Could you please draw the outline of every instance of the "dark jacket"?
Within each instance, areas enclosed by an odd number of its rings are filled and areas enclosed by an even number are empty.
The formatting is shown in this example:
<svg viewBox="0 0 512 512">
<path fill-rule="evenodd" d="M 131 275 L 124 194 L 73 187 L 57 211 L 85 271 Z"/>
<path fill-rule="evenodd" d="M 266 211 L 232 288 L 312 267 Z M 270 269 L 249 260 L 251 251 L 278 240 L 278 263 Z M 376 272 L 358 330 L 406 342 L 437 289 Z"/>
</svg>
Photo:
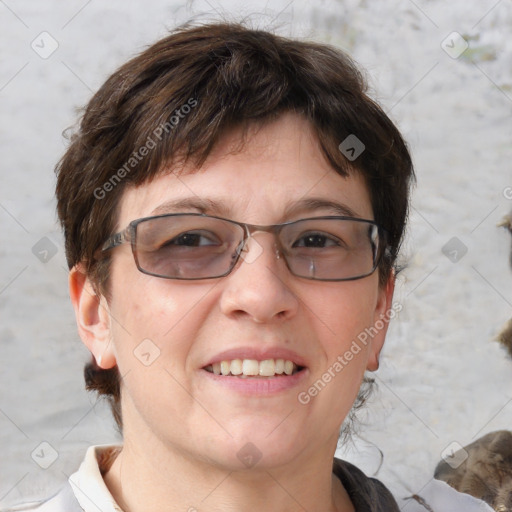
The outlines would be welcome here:
<svg viewBox="0 0 512 512">
<path fill-rule="evenodd" d="M 354 506 L 356 512 L 400 512 L 398 505 L 388 489 L 377 479 L 367 477 L 364 473 L 355 466 L 347 462 L 335 458 L 333 464 L 333 472 L 339 478 L 347 492 Z"/>
</svg>

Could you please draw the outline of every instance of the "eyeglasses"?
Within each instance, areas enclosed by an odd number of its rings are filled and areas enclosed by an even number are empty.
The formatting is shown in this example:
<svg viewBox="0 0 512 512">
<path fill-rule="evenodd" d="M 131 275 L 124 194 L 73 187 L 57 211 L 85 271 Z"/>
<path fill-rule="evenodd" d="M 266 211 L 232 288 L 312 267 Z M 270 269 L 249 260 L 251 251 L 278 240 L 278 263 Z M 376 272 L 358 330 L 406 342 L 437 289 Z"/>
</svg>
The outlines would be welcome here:
<svg viewBox="0 0 512 512">
<path fill-rule="evenodd" d="M 143 273 L 161 278 L 191 280 L 218 278 L 228 275 L 233 269 L 241 256 L 247 241 L 252 234 L 259 231 L 273 233 L 276 238 L 277 257 L 283 256 L 289 271 L 296 276 L 313 280 L 340 281 L 360 279 L 374 273 L 387 246 L 385 231 L 373 221 L 350 217 L 334 216 L 308 218 L 269 226 L 253 225 L 199 213 L 179 213 L 161 215 L 134 220 L 122 231 L 111 236 L 95 254 L 99 260 L 107 251 L 130 241 L 137 268 Z"/>
</svg>

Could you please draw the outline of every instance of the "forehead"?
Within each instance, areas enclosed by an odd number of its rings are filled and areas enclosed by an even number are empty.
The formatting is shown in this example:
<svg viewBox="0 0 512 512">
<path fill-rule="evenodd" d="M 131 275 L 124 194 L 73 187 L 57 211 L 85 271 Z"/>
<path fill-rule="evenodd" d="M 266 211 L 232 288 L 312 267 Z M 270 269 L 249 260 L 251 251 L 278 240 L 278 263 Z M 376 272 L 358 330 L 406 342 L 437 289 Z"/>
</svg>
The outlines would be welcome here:
<svg viewBox="0 0 512 512">
<path fill-rule="evenodd" d="M 282 116 L 275 121 L 259 126 L 250 126 L 241 145 L 241 131 L 230 131 L 223 136 L 200 169 L 189 166 L 163 169 L 159 176 L 152 181 L 136 187 L 129 187 L 124 191 L 119 207 L 119 225 L 123 226 L 137 218 L 166 213 L 197 211 L 221 216 L 244 222 L 260 224 L 272 224 L 307 216 L 314 213 L 351 216 L 372 219 L 373 215 L 367 188 L 362 177 L 355 170 L 347 177 L 340 176 L 326 160 L 310 124 L 299 115 L 290 113 Z"/>
</svg>

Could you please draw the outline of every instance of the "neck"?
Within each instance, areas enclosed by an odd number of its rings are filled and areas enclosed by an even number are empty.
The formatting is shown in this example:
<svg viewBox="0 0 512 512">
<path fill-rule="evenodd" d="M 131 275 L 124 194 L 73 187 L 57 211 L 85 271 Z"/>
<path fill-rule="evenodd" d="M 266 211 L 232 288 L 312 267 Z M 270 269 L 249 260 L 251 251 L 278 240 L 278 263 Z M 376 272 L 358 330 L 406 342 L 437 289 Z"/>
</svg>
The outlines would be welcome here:
<svg viewBox="0 0 512 512">
<path fill-rule="evenodd" d="M 341 483 L 332 473 L 332 458 L 319 457 L 309 453 L 287 464 L 277 467 L 231 471 L 211 462 L 197 459 L 175 451 L 161 445 L 135 444 L 126 439 L 123 448 L 104 477 L 105 482 L 111 493 L 124 512 L 196 512 L 200 510 L 231 512 L 248 512 L 260 509 L 270 512 L 290 512 L 310 510 L 320 510 L 332 512 L 353 512 L 353 507 L 347 494 Z"/>
</svg>

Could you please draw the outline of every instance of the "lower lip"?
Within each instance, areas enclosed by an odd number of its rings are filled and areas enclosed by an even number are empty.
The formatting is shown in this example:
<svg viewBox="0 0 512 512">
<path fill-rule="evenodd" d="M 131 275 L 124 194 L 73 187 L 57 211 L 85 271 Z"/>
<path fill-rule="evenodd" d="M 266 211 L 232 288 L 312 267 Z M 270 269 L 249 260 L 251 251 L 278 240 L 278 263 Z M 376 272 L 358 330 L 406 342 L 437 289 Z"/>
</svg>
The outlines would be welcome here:
<svg viewBox="0 0 512 512">
<path fill-rule="evenodd" d="M 299 385 L 305 378 L 308 372 L 306 368 L 303 369 L 290 376 L 284 375 L 280 375 L 272 377 L 247 377 L 247 378 L 232 376 L 223 376 L 212 373 L 205 370 L 201 370 L 203 375 L 214 383 L 218 384 L 243 394 L 250 395 L 270 395 L 289 390 Z"/>
</svg>

